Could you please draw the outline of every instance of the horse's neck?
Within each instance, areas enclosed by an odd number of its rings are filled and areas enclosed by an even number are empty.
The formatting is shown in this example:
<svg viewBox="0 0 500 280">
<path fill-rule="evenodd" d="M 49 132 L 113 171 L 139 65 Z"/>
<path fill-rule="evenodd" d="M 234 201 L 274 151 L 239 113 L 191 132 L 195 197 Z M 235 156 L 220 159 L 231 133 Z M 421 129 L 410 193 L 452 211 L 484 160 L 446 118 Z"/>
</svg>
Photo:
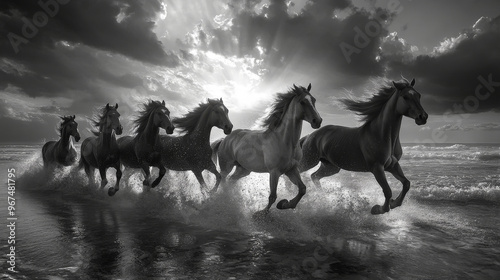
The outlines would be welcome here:
<svg viewBox="0 0 500 280">
<path fill-rule="evenodd" d="M 398 97 L 397 92 L 395 92 L 388 101 L 383 108 L 376 119 L 371 122 L 371 125 L 374 126 L 374 131 L 378 131 L 381 137 L 385 139 L 390 138 L 393 145 L 398 138 L 402 121 L 402 115 L 397 113 L 396 109 Z"/>
<path fill-rule="evenodd" d="M 66 131 L 67 130 L 63 129 L 62 134 L 60 141 L 60 148 L 65 150 L 69 150 L 72 145 L 71 145 L 72 143 L 70 139 L 70 135 L 66 133 Z"/>
<path fill-rule="evenodd" d="M 213 126 L 213 125 L 209 124 L 208 119 L 206 116 L 208 109 L 200 116 L 200 118 L 194 131 L 189 135 L 191 140 L 197 143 L 209 143 L 210 139 L 210 133 Z"/>
<path fill-rule="evenodd" d="M 301 134 L 302 128 L 302 119 L 297 118 L 295 115 L 295 108 L 293 108 L 290 105 L 279 126 L 274 130 L 280 135 L 281 135 L 284 142 L 291 147 L 296 147 L 298 143 Z"/>
<path fill-rule="evenodd" d="M 107 131 L 106 129 L 105 131 L 101 132 L 99 136 L 99 141 L 101 144 L 100 146 L 104 148 L 109 148 L 113 142 L 116 142 L 116 140 L 112 134 L 112 130 Z"/>
<path fill-rule="evenodd" d="M 157 138 L 158 138 L 159 132 L 159 127 L 153 125 L 153 119 L 152 121 L 153 116 L 150 116 L 150 118 L 146 127 L 144 130 L 144 138 L 147 143 L 153 144 L 155 143 Z"/>
</svg>

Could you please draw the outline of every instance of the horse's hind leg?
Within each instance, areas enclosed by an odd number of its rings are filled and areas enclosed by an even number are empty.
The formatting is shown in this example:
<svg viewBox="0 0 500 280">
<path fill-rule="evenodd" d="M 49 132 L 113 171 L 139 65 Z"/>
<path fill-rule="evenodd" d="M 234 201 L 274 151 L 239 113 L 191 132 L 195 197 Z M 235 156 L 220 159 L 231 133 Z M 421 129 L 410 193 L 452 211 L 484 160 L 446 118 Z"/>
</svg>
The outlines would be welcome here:
<svg viewBox="0 0 500 280">
<path fill-rule="evenodd" d="M 203 190 L 207 190 L 207 186 L 204 179 L 202 175 L 202 171 L 200 170 L 192 170 L 192 171 L 196 177 L 201 187 L 200 189 L 203 191 Z"/>
<path fill-rule="evenodd" d="M 252 172 L 248 170 L 237 164 L 235 172 L 231 175 L 229 179 L 234 182 L 235 182 L 244 177 L 248 176 L 248 175 Z"/>
<path fill-rule="evenodd" d="M 335 174 L 339 172 L 340 168 L 337 166 L 325 161 L 322 161 L 322 162 L 319 169 L 311 175 L 311 178 L 313 182 L 316 186 L 321 187 L 320 180 L 321 179 Z"/>
<path fill-rule="evenodd" d="M 409 191 L 410 187 L 410 182 L 405 176 L 398 162 L 389 170 L 391 174 L 403 184 L 403 188 L 401 192 L 398 197 L 394 200 L 391 199 L 390 204 L 390 208 L 392 209 L 401 206 L 407 192 Z"/>
<path fill-rule="evenodd" d="M 90 186 L 94 185 L 95 181 L 95 168 L 94 168 L 88 164 L 89 163 L 84 162 L 84 169 L 89 181 L 89 186 Z"/>
</svg>

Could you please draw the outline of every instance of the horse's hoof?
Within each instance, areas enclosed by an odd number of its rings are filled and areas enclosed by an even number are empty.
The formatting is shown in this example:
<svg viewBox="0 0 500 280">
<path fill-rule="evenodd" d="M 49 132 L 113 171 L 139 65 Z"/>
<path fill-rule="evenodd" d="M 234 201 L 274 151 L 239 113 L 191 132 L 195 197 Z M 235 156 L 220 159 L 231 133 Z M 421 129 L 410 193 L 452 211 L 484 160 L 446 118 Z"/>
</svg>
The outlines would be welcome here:
<svg viewBox="0 0 500 280">
<path fill-rule="evenodd" d="M 108 190 L 108 195 L 110 196 L 114 196 L 114 195 L 117 191 L 114 187 L 110 187 Z"/>
<path fill-rule="evenodd" d="M 379 205 L 374 205 L 376 206 L 373 206 L 371 210 L 371 214 L 374 215 L 383 214 L 387 212 L 388 211 L 384 211 L 383 207 Z"/>
<path fill-rule="evenodd" d="M 276 207 L 278 208 L 276 209 L 286 209 L 287 207 L 287 205 L 289 201 L 286 199 L 282 199 L 284 200 L 279 201 Z"/>
</svg>

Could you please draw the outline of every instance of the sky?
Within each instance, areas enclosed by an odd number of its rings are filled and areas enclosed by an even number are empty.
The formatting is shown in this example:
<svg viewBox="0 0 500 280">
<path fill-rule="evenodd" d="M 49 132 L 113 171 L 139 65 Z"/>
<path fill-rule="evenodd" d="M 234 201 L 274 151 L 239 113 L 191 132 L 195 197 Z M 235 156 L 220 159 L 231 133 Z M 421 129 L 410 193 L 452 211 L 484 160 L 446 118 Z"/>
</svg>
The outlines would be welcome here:
<svg viewBox="0 0 500 280">
<path fill-rule="evenodd" d="M 132 131 L 132 120 L 142 104 L 149 99 L 165 101 L 172 117 L 181 116 L 208 98 L 222 98 L 235 128 L 252 128 L 265 113 L 277 92 L 285 92 L 295 84 L 305 86 L 312 84 L 311 94 L 317 99 L 317 108 L 326 124 L 357 126 L 361 124 L 356 115 L 339 107 L 337 100 L 349 96 L 362 99 L 370 96 L 384 80 L 416 79 L 415 89 L 422 94 L 421 103 L 430 116 L 426 125 L 418 127 L 412 119 L 404 118 L 400 134 L 403 143 L 500 143 L 500 0 L 443 0 L 437 1 L 383 0 L 209 0 L 112 0 L 52 0 L 30 1 L 2 0 L 0 5 L 0 143 L 39 143 L 57 139 L 56 127 L 62 115 L 75 115 L 83 138 L 90 136 L 88 119 L 99 106 L 118 103 L 125 133 Z M 222 137 L 223 132 L 214 127 L 211 139 Z M 303 135 L 313 130 L 305 122 Z"/>
</svg>

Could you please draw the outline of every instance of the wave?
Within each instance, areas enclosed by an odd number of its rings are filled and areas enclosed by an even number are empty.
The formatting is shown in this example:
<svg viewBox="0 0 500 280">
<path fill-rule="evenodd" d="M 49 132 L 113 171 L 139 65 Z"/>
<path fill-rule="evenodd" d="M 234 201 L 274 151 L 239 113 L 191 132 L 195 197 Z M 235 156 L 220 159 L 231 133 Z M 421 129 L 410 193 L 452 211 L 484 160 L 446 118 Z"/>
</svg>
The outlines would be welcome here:
<svg viewBox="0 0 500 280">
<path fill-rule="evenodd" d="M 403 154 L 403 158 L 429 160 L 433 159 L 442 160 L 454 160 L 477 161 L 495 161 L 500 160 L 500 152 L 487 152 L 471 151 L 467 152 L 461 151 L 452 152 L 422 151 L 408 151 Z"/>
</svg>

